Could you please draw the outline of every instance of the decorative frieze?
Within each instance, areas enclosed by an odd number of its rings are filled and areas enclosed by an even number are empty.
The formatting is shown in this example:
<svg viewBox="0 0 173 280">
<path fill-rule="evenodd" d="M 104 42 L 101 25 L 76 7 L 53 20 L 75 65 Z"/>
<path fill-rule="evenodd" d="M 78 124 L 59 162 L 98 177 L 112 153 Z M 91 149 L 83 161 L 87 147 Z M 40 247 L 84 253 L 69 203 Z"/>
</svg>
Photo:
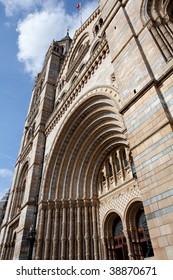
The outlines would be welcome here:
<svg viewBox="0 0 173 280">
<path fill-rule="evenodd" d="M 102 221 L 107 213 L 111 210 L 116 212 L 123 216 L 124 211 L 131 200 L 135 198 L 140 198 L 140 192 L 137 183 L 136 184 L 133 180 L 131 183 L 127 184 L 127 186 L 123 187 L 120 189 L 112 191 L 111 193 L 100 200 L 100 207 L 99 211 L 100 213 L 100 217 L 101 221 Z"/>
</svg>

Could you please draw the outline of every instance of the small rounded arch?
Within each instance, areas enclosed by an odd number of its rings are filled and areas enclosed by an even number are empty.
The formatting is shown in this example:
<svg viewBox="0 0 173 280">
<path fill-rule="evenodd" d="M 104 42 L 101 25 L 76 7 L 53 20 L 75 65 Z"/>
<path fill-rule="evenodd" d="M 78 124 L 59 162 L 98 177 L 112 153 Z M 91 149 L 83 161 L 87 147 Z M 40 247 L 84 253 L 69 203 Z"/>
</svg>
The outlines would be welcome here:
<svg viewBox="0 0 173 280">
<path fill-rule="evenodd" d="M 71 81 L 71 85 L 73 85 L 77 79 L 79 77 L 75 74 L 72 78 Z"/>
<path fill-rule="evenodd" d="M 103 220 L 104 227 L 103 225 L 104 232 L 104 236 L 107 237 L 112 237 L 113 235 L 113 230 L 115 226 L 116 221 L 122 221 L 121 214 L 116 211 L 113 210 L 109 211 L 105 217 L 104 222 Z"/>
<path fill-rule="evenodd" d="M 84 61 L 80 66 L 78 71 L 80 75 L 81 71 L 82 72 L 85 67 L 86 63 Z"/>
<path fill-rule="evenodd" d="M 98 40 L 94 45 L 91 50 L 91 55 L 97 50 L 100 44 L 100 40 Z"/>
<path fill-rule="evenodd" d="M 99 22 L 100 27 L 104 26 L 103 25 L 103 19 L 101 18 L 100 17 Z"/>
<path fill-rule="evenodd" d="M 134 258 L 137 259 L 142 259 L 146 258 L 151 257 L 154 255 L 148 227 L 144 209 L 142 201 L 138 200 L 137 200 L 135 201 L 134 201 L 130 204 L 126 213 L 126 222 L 128 230 L 130 233 L 130 237 L 133 254 Z"/>
<path fill-rule="evenodd" d="M 94 29 L 95 33 L 96 34 L 97 34 L 99 30 L 99 26 L 97 24 Z"/>
<path fill-rule="evenodd" d="M 61 101 L 66 95 L 67 91 L 68 90 L 63 91 L 60 97 Z"/>
</svg>

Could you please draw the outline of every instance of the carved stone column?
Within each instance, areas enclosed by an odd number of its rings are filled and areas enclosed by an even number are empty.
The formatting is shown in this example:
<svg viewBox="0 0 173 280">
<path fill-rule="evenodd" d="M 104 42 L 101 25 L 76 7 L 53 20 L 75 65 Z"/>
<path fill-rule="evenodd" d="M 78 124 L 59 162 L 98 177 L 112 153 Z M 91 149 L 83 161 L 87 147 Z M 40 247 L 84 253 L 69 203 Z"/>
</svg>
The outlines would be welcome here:
<svg viewBox="0 0 173 280">
<path fill-rule="evenodd" d="M 45 217 L 45 211 L 42 207 L 40 210 L 39 220 L 38 227 L 37 247 L 36 250 L 36 260 L 38 260 L 42 259 L 43 242 L 44 235 L 44 231 Z"/>
<path fill-rule="evenodd" d="M 93 199 L 92 204 L 93 202 L 92 207 L 92 215 L 93 231 L 93 235 L 94 251 L 94 259 L 97 260 L 99 259 L 98 243 L 98 236 L 97 221 L 97 201 L 94 201 Z"/>
<path fill-rule="evenodd" d="M 82 252 L 82 207 L 79 201 L 77 201 L 77 258 L 78 260 L 82 260 L 83 255 Z"/>
<path fill-rule="evenodd" d="M 53 245 L 53 254 L 52 258 L 53 260 L 57 260 L 58 258 L 58 249 L 59 249 L 58 247 L 59 243 L 58 245 L 59 241 L 59 232 L 60 216 L 59 218 L 60 214 L 60 206 L 58 202 L 56 200 L 55 205 L 55 214 L 54 229 Z"/>
<path fill-rule="evenodd" d="M 52 206 L 51 202 L 48 202 L 48 206 L 47 221 L 46 235 L 45 242 L 45 248 L 44 259 L 46 260 L 50 259 L 50 255 L 51 241 L 52 224 Z"/>
<path fill-rule="evenodd" d="M 89 206 L 87 201 L 85 201 L 84 204 L 84 212 L 85 228 L 85 233 L 84 237 L 85 241 L 85 252 L 86 260 L 89 260 L 90 258 L 90 232 L 89 217 Z"/>
<path fill-rule="evenodd" d="M 128 164 L 124 165 L 125 173 L 125 177 L 128 179 L 133 177 L 131 166 L 130 161 L 129 152 L 129 148 L 127 147 L 125 147 L 125 152 L 127 163 Z"/>
<path fill-rule="evenodd" d="M 106 238 L 102 238 L 101 243 L 102 243 L 103 253 L 103 259 L 106 260 L 108 259 L 107 245 L 107 244 L 106 240 L 107 242 Z"/>
<path fill-rule="evenodd" d="M 66 214 L 67 210 L 66 206 L 67 207 L 63 201 L 62 203 L 63 210 L 62 217 L 62 228 L 61 243 L 61 260 L 65 260 L 66 258 L 66 249 L 67 235 L 66 237 L 67 231 L 67 216 Z"/>
<path fill-rule="evenodd" d="M 112 152 L 111 154 L 110 161 L 112 165 L 113 173 L 113 174 L 115 185 L 117 184 L 117 180 L 116 169 L 115 154 L 115 152 Z"/>
<path fill-rule="evenodd" d="M 69 238 L 69 260 L 74 260 L 75 258 L 74 259 L 75 253 L 75 228 L 74 213 L 75 207 L 74 209 L 74 205 L 71 201 L 70 206 L 70 226 L 69 231 L 70 229 Z"/>
<path fill-rule="evenodd" d="M 124 229 L 123 232 L 126 239 L 127 244 L 128 254 L 129 259 L 133 259 L 132 245 L 130 241 L 130 232 L 126 229 Z"/>
<path fill-rule="evenodd" d="M 122 161 L 120 150 L 117 150 L 117 156 L 119 163 L 120 167 L 120 171 L 118 173 L 118 177 L 119 181 L 122 181 L 124 177 L 124 173 Z"/>
</svg>

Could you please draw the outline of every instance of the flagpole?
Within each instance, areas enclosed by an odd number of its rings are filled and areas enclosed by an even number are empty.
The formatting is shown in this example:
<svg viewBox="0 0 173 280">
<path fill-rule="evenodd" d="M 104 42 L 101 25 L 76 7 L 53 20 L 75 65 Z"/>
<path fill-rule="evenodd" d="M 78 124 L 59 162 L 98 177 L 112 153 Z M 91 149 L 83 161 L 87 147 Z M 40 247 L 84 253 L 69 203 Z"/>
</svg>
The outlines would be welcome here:
<svg viewBox="0 0 173 280">
<path fill-rule="evenodd" d="M 77 7 L 79 11 L 79 18 L 81 26 L 82 24 L 82 1 L 80 1 L 79 3 L 78 1 Z"/>
<path fill-rule="evenodd" d="M 79 3 L 81 3 L 80 6 L 81 4 L 80 15 L 80 22 L 82 26 L 82 1 Z"/>
</svg>

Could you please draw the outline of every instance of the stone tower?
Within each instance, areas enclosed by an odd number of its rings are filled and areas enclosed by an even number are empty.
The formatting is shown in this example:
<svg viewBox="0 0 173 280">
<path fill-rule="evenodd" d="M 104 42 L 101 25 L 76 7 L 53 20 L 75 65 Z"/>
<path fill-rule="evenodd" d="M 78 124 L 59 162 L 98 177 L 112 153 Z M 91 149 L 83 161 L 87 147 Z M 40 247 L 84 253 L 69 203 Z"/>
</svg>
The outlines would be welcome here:
<svg viewBox="0 0 173 280">
<path fill-rule="evenodd" d="M 16 167 L 12 189 L 11 189 L 5 216 L 2 222 L 0 238 L 1 248 L 0 259 L 54 259 L 69 260 L 108 259 L 112 260 L 141 259 L 173 259 L 173 148 L 172 144 L 173 132 L 172 120 L 173 111 L 173 4 L 171 0 L 164 1 L 160 0 L 100 0 L 98 8 L 76 32 L 72 41 L 68 35 L 61 41 L 52 43 L 46 55 L 43 69 L 36 79 Z"/>
<path fill-rule="evenodd" d="M 36 225 L 36 220 L 38 200 L 40 189 L 45 150 L 45 143 L 46 139 L 45 134 L 45 124 L 54 110 L 55 92 L 55 83 L 71 43 L 71 39 L 68 34 L 60 41 L 53 41 L 46 54 L 43 69 L 36 77 L 28 113 L 26 120 L 18 158 L 16 163 L 15 172 L 15 178 L 12 186 L 11 193 L 7 210 L 7 219 L 14 219 L 15 223 L 11 226 L 9 226 L 9 233 L 6 240 L 7 248 L 5 255 L 2 255 L 2 259 L 11 258 L 14 249 L 13 245 L 17 235 L 18 237 L 16 241 L 17 245 L 15 248 L 15 254 L 21 259 L 26 259 L 28 252 L 28 242 L 27 237 L 28 231 L 31 227 Z"/>
</svg>

